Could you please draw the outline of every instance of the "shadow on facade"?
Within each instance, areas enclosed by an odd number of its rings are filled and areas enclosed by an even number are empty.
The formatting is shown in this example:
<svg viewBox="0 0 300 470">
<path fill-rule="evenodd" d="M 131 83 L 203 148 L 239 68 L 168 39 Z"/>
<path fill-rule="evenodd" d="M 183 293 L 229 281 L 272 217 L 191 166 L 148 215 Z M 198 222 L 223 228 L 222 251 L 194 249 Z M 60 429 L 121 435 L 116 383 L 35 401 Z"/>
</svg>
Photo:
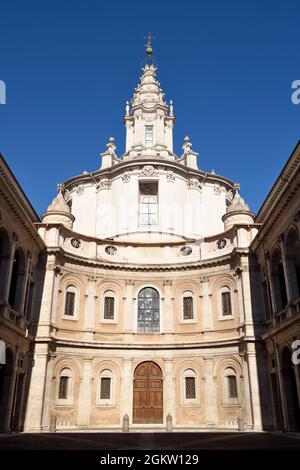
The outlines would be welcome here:
<svg viewBox="0 0 300 470">
<path fill-rule="evenodd" d="M 13 312 L 20 316 L 19 307 L 17 303 L 20 296 L 16 293 L 21 292 L 25 289 L 28 302 L 32 306 L 30 312 L 26 311 L 26 303 L 20 318 L 24 318 L 25 324 L 20 323 L 21 328 L 13 328 L 5 342 L 6 346 L 5 355 L 5 364 L 0 365 L 0 432 L 15 432 L 23 430 L 27 405 L 29 389 L 33 364 L 34 350 L 34 340 L 36 335 L 41 303 L 44 281 L 46 257 L 43 253 L 40 257 L 36 272 L 35 288 L 31 290 L 31 286 L 22 285 L 22 280 L 25 285 L 25 276 L 20 276 L 21 269 L 20 265 L 21 257 L 17 258 L 18 253 L 15 253 L 14 264 L 12 271 L 10 285 L 8 309 L 12 309 L 11 304 L 14 306 Z"/>
<path fill-rule="evenodd" d="M 300 246 L 298 241 L 294 246 L 295 250 L 288 255 L 290 266 L 284 265 L 286 261 L 277 245 L 274 249 L 272 255 L 264 255 L 265 265 L 260 265 L 255 254 L 250 256 L 250 268 L 251 298 L 256 341 L 255 345 L 258 376 L 258 385 L 261 407 L 262 426 L 264 430 L 276 430 L 286 432 L 300 432 L 300 366 L 292 362 L 292 342 L 299 337 L 299 308 L 300 278 L 297 266 L 297 253 L 296 248 Z M 291 269 L 295 275 L 291 283 Z M 294 266 L 290 265 L 294 259 Z M 293 290 L 289 287 L 293 284 Z"/>
</svg>

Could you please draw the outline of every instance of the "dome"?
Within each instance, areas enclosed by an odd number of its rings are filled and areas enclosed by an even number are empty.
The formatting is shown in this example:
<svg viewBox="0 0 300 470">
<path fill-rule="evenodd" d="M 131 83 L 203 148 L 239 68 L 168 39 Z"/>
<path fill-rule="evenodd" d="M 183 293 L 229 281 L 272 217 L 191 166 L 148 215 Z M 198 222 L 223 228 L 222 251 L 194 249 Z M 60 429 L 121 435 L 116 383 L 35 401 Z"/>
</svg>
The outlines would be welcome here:
<svg viewBox="0 0 300 470">
<path fill-rule="evenodd" d="M 53 199 L 52 203 L 48 206 L 47 211 L 48 212 L 65 212 L 69 214 L 71 213 L 70 208 L 64 199 L 62 194 L 60 191 L 59 194 Z"/>
<path fill-rule="evenodd" d="M 237 191 L 231 203 L 227 208 L 226 213 L 231 213 L 235 212 L 246 211 L 250 212 L 250 208 L 249 208 L 248 204 L 246 204 L 244 200 Z"/>
<path fill-rule="evenodd" d="M 71 213 L 70 208 L 66 202 L 61 192 L 59 192 L 57 196 L 53 199 L 52 203 L 48 206 L 47 211 L 42 215 L 42 219 L 43 223 L 59 224 L 63 224 L 68 228 L 72 229 L 75 218 Z"/>
<path fill-rule="evenodd" d="M 230 204 L 227 208 L 225 213 L 222 218 L 224 225 L 225 230 L 237 224 L 248 225 L 253 223 L 254 219 L 254 214 L 250 210 L 249 206 L 240 195 L 238 190 L 237 190 Z"/>
</svg>

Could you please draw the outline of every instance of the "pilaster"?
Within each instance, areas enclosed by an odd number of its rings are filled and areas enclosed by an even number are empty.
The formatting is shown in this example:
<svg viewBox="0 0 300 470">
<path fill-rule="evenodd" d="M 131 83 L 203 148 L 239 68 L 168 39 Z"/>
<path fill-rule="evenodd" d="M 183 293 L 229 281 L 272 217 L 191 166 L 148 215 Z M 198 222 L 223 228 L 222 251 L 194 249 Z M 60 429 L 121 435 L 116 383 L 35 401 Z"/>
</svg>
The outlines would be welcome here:
<svg viewBox="0 0 300 470">
<path fill-rule="evenodd" d="M 213 357 L 204 357 L 205 377 L 204 381 L 205 395 L 206 422 L 207 426 L 216 426 L 217 422 L 217 403 L 216 382 L 216 378 L 213 374 L 214 366 L 214 361 Z"/>
<path fill-rule="evenodd" d="M 78 405 L 78 415 L 77 420 L 79 428 L 87 428 L 89 424 L 90 415 L 91 399 L 91 374 L 92 358 L 88 357 L 83 359 L 82 375 L 80 379 L 80 385 Z"/>
<path fill-rule="evenodd" d="M 210 293 L 209 286 L 209 277 L 205 276 L 201 278 L 202 294 L 199 296 L 202 300 L 202 311 L 203 325 L 203 329 L 204 331 L 211 330 L 213 326 L 212 317 L 212 294 Z"/>
</svg>

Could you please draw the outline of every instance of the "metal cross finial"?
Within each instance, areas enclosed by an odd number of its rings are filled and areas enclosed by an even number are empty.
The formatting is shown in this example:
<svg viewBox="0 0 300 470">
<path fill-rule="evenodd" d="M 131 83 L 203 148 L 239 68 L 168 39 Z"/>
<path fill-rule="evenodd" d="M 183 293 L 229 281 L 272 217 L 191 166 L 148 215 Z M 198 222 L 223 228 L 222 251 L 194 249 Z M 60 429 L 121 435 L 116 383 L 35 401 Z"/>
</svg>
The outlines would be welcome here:
<svg viewBox="0 0 300 470">
<path fill-rule="evenodd" d="M 147 43 L 145 44 L 147 56 L 151 56 L 153 52 L 152 43 L 153 40 L 157 38 L 154 36 L 149 32 L 147 36 L 143 38 L 147 40 Z"/>
</svg>

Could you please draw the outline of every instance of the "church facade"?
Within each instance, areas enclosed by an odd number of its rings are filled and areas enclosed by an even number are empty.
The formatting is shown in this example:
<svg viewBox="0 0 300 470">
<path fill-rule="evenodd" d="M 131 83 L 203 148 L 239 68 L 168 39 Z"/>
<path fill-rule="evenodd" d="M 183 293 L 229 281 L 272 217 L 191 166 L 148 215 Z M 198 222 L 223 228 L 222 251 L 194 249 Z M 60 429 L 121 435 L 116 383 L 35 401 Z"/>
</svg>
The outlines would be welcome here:
<svg viewBox="0 0 300 470">
<path fill-rule="evenodd" d="M 156 74 L 156 66 L 148 49 L 149 60 L 145 62 L 139 83 L 125 109 L 126 145 L 124 156 L 117 156 L 114 139 L 110 138 L 101 159 L 101 169 L 72 177 L 60 185 L 58 194 L 40 219 L 32 220 L 39 243 L 32 320 L 34 328 L 29 329 L 32 341 L 24 410 L 24 421 L 20 425 L 26 432 L 53 431 L 170 431 L 223 430 L 258 431 L 276 426 L 269 361 L 269 338 L 265 337 L 267 317 L 263 296 L 259 248 L 252 249 L 263 227 L 264 217 L 257 220 L 240 194 L 239 185 L 224 177 L 198 168 L 197 156 L 188 137 L 184 138 L 182 155 L 176 156 L 173 150 L 174 107 L 172 102 L 167 103 Z M 295 403 L 300 403 L 299 369 L 295 370 L 297 377 Z M 10 274 L 3 271 L 8 287 Z"/>
</svg>

